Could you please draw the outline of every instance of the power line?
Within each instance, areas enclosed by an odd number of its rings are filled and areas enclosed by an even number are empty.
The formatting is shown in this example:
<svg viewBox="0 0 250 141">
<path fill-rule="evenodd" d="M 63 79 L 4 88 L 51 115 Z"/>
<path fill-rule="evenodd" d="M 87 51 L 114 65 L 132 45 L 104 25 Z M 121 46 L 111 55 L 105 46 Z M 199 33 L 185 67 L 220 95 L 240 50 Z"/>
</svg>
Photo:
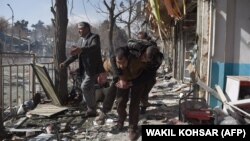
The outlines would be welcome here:
<svg viewBox="0 0 250 141">
<path fill-rule="evenodd" d="M 99 3 L 99 7 L 98 7 L 95 5 L 89 0 L 87 2 L 95 9 L 101 9 L 100 6 L 100 2 L 102 1 L 99 0 L 98 5 Z M 108 18 L 102 14 L 104 13 L 101 13 L 101 12 L 97 10 L 96 12 L 100 15 L 105 18 Z"/>
</svg>

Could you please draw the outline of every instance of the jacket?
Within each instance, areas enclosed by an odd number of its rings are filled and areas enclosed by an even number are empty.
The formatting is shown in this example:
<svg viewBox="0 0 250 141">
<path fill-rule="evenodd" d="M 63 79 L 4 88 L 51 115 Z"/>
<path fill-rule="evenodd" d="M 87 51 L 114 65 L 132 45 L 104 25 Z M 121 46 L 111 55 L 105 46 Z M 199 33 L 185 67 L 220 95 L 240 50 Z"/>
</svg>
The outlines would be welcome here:
<svg viewBox="0 0 250 141">
<path fill-rule="evenodd" d="M 79 59 L 80 76 L 81 75 L 82 75 L 85 71 L 87 75 L 91 76 L 104 72 L 103 64 L 102 61 L 100 43 L 100 39 L 99 35 L 91 33 L 89 33 L 85 39 L 85 40 L 81 37 L 78 42 L 78 47 L 81 47 L 82 51 L 79 55 L 75 55 L 68 58 L 65 62 L 65 63 L 67 66 L 71 63 L 77 59 Z"/>
<path fill-rule="evenodd" d="M 146 63 L 141 62 L 140 59 L 132 55 L 130 55 L 128 59 L 129 59 L 128 61 L 128 65 L 126 69 L 124 70 L 122 70 L 122 74 L 119 76 L 121 80 L 122 77 L 122 79 L 127 81 L 131 81 L 139 77 L 142 73 L 146 66 Z M 109 74 L 114 75 L 115 72 L 114 71 L 112 68 L 112 67 L 110 59 L 107 59 L 104 63 L 104 67 L 105 71 L 111 73 Z"/>
</svg>

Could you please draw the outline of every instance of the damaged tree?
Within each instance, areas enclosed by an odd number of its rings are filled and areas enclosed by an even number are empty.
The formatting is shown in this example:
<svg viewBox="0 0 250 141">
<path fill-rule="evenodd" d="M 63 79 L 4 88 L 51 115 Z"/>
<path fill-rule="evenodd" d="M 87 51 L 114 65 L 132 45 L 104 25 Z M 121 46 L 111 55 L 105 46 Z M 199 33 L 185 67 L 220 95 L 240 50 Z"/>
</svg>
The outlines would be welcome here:
<svg viewBox="0 0 250 141">
<path fill-rule="evenodd" d="M 55 43 L 56 47 L 54 49 L 54 57 L 55 63 L 54 61 L 55 71 L 55 91 L 59 99 L 61 104 L 63 104 L 67 101 L 66 100 L 68 94 L 67 85 L 67 75 L 67 69 L 60 69 L 58 65 L 66 59 L 66 46 L 65 48 L 66 42 L 67 26 L 68 22 L 67 13 L 67 0 L 56 0 L 55 2 L 55 6 L 56 12 L 52 6 L 51 9 L 51 10 L 54 15 L 55 19 L 53 20 L 52 21 L 55 27 Z"/>
<path fill-rule="evenodd" d="M 130 9 L 130 7 L 122 10 L 120 11 L 116 14 L 115 15 L 116 3 L 115 5 L 116 0 L 112 0 L 110 1 L 110 5 L 107 5 L 109 4 L 105 1 L 107 0 L 103 0 L 103 2 L 108 11 L 109 17 L 109 39 L 110 53 L 112 54 L 114 53 L 113 38 L 114 27 L 116 22 L 116 20 L 119 16 L 125 12 Z"/>
<path fill-rule="evenodd" d="M 142 14 L 140 10 L 141 10 L 140 7 L 141 9 L 140 5 L 141 7 L 141 1 L 134 0 L 132 1 L 133 0 L 128 0 L 127 3 L 128 3 L 128 17 L 124 18 L 123 19 L 120 15 L 118 18 L 119 22 L 120 22 L 126 25 L 128 34 L 128 38 L 131 38 L 131 26 L 141 15 Z M 124 9 L 126 9 L 127 7 L 125 6 L 124 6 L 123 2 L 119 5 Z"/>
</svg>

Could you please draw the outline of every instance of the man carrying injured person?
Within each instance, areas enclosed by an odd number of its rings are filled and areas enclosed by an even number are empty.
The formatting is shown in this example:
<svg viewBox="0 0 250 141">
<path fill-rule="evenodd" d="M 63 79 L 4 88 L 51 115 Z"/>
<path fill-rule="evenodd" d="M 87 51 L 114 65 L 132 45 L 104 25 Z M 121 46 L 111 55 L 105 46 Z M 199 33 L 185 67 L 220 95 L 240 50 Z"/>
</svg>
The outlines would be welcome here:
<svg viewBox="0 0 250 141">
<path fill-rule="evenodd" d="M 144 84 L 143 80 L 140 76 L 146 67 L 147 63 L 149 61 L 146 53 L 138 57 L 135 56 L 129 52 L 128 47 L 121 47 L 116 49 L 115 54 L 115 59 L 117 67 L 121 72 L 119 75 L 119 80 L 111 86 L 114 90 L 110 93 L 108 93 L 104 100 L 102 112 L 96 120 L 98 124 L 104 124 L 106 117 L 106 113 L 110 111 L 112 107 L 115 97 L 117 97 L 117 103 L 118 121 L 116 126 L 114 126 L 113 131 L 119 131 L 123 128 L 124 122 L 127 116 L 126 107 L 130 95 L 129 116 L 129 138 L 132 140 L 136 140 L 139 136 L 138 128 L 139 114 L 139 110 L 140 98 L 143 90 Z M 110 60 L 104 61 L 104 67 L 107 72 L 114 73 Z"/>
</svg>

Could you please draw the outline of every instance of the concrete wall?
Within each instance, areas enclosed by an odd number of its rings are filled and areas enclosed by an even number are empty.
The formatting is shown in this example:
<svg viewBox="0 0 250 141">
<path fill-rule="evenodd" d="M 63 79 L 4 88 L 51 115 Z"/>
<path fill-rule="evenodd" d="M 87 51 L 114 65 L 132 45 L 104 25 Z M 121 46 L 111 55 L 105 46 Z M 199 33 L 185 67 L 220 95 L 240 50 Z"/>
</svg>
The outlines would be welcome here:
<svg viewBox="0 0 250 141">
<path fill-rule="evenodd" d="M 199 75 L 200 80 L 204 83 L 207 84 L 209 84 L 210 76 L 210 65 L 211 47 L 210 49 L 211 44 L 212 26 L 213 25 L 211 20 L 212 16 L 211 17 L 212 7 L 212 1 L 197 1 L 197 28 L 196 32 L 198 36 L 198 42 L 197 40 L 198 50 L 197 55 L 198 61 L 196 64 L 196 69 Z M 204 89 L 200 89 L 199 92 L 199 97 L 206 98 L 207 98 L 207 94 L 205 90 Z"/>
<path fill-rule="evenodd" d="M 215 25 L 214 44 L 212 56 L 212 65 L 211 82 L 211 86 L 214 86 L 216 84 L 220 85 L 225 90 L 226 78 L 227 75 L 241 75 L 250 76 L 250 13 L 249 9 L 250 5 L 250 0 L 215 0 Z"/>
</svg>

